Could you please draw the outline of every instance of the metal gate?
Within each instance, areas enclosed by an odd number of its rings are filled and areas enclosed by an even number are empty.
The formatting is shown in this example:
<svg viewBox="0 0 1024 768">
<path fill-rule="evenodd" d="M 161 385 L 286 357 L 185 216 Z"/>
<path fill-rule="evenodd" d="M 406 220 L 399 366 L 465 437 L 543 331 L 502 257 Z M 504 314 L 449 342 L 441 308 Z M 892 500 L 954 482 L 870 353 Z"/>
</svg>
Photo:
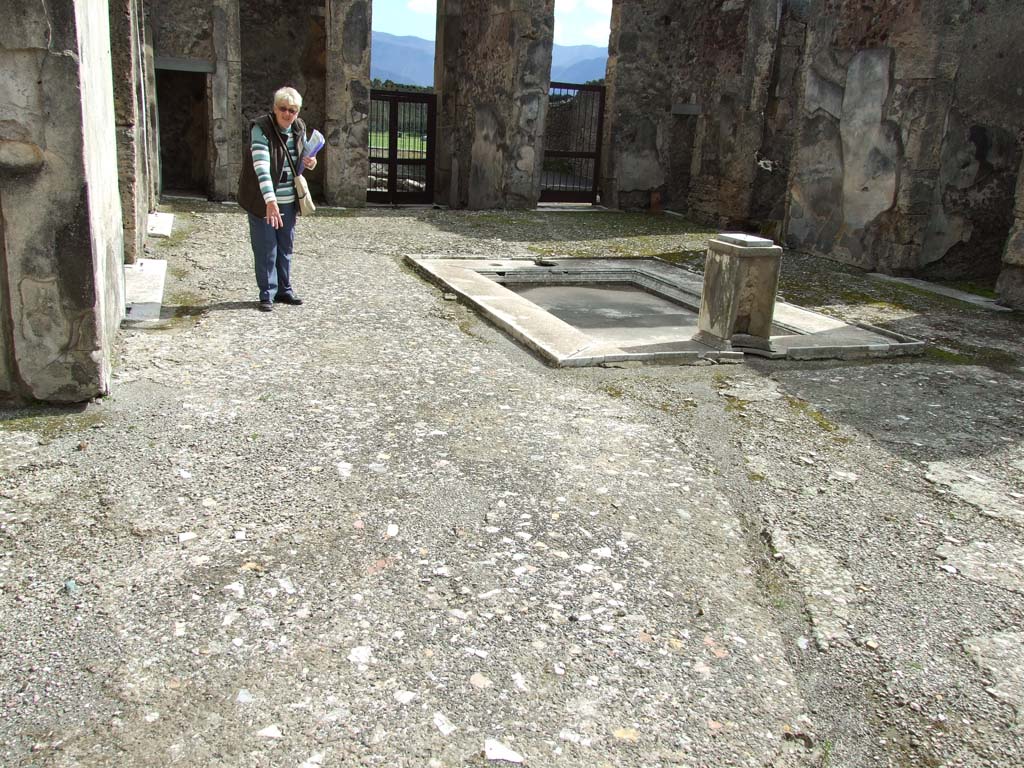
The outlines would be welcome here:
<svg viewBox="0 0 1024 768">
<path fill-rule="evenodd" d="M 369 171 L 367 193 L 367 202 L 399 204 L 433 203 L 436 96 L 428 93 L 373 90 L 371 94 L 369 141 Z"/>
<path fill-rule="evenodd" d="M 605 86 L 552 82 L 550 86 L 548 111 L 545 132 L 545 147 L 540 201 L 553 202 L 598 202 L 599 180 L 605 98 Z"/>
</svg>

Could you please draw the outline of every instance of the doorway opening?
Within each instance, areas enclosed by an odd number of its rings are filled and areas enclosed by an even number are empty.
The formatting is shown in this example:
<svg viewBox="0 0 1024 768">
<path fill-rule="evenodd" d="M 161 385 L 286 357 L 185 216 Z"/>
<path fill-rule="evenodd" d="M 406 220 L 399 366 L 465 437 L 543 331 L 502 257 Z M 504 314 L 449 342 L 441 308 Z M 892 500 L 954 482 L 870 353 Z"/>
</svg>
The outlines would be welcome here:
<svg viewBox="0 0 1024 768">
<path fill-rule="evenodd" d="M 605 90 L 611 7 L 611 0 L 589 0 L 585 3 L 556 1 L 554 37 L 547 118 L 545 125 L 543 169 L 540 202 L 571 202 L 597 204 L 600 200 L 601 160 L 604 128 Z"/>
<path fill-rule="evenodd" d="M 434 79 L 436 19 L 436 0 L 373 0 L 371 44 L 371 98 L 369 144 L 369 173 L 367 181 L 367 201 L 372 203 L 407 204 L 431 204 L 434 200 L 434 181 L 436 110 Z"/>
<path fill-rule="evenodd" d="M 434 94 L 383 90 L 371 90 L 369 173 L 367 189 L 367 202 L 398 204 L 432 204 L 434 196 L 434 158 L 436 111 L 436 98 Z"/>
<path fill-rule="evenodd" d="M 160 193 L 208 196 L 210 189 L 209 171 L 210 141 L 207 74 L 203 72 L 163 69 L 156 69 L 156 81 L 160 151 Z"/>
</svg>

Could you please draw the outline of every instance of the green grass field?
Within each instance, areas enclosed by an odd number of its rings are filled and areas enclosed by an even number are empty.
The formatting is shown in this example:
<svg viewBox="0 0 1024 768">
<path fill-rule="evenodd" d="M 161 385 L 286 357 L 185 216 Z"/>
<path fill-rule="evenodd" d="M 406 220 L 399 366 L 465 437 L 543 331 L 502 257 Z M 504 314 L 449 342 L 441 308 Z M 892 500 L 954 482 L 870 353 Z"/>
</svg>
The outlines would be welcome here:
<svg viewBox="0 0 1024 768">
<path fill-rule="evenodd" d="M 398 141 L 399 157 L 420 157 L 425 156 L 427 145 L 422 133 L 401 132 Z M 370 146 L 377 154 L 385 152 L 389 149 L 389 134 L 385 131 L 370 131 Z"/>
</svg>

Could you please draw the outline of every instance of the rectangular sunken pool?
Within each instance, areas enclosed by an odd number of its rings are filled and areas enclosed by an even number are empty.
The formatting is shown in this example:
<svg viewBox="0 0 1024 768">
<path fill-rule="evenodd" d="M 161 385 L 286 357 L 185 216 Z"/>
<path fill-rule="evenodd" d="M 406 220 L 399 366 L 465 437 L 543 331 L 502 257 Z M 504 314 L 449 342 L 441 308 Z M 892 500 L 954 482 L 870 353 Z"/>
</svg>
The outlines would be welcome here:
<svg viewBox="0 0 1024 768">
<path fill-rule="evenodd" d="M 697 311 L 668 299 L 637 285 L 624 283 L 554 284 L 512 283 L 505 285 L 516 294 L 530 301 L 571 326 L 596 340 L 624 348 L 654 344 L 686 344 L 697 332 Z"/>
<path fill-rule="evenodd" d="M 502 330 L 556 366 L 586 366 L 625 362 L 684 364 L 707 360 L 738 363 L 746 353 L 775 358 L 807 359 L 875 357 L 920 353 L 923 343 L 874 327 L 853 325 L 782 302 L 776 302 L 771 350 L 741 349 L 717 350 L 695 341 L 703 277 L 658 259 L 561 259 L 547 261 L 406 257 L 406 261 L 429 280 L 452 292 Z"/>
</svg>

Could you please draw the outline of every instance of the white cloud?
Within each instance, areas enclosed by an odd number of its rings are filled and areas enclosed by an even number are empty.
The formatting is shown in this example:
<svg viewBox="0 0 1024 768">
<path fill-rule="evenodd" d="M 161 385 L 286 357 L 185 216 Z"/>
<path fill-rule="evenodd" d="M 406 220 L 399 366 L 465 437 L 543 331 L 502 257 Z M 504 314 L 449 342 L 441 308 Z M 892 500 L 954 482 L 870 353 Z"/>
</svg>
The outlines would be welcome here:
<svg viewBox="0 0 1024 768">
<path fill-rule="evenodd" d="M 599 23 L 592 24 L 584 28 L 582 35 L 590 45 L 607 46 L 609 42 L 610 32 L 610 24 L 607 20 Z"/>
<path fill-rule="evenodd" d="M 409 0 L 407 4 L 407 8 L 415 13 L 431 15 L 435 15 L 437 7 L 437 0 Z"/>
<path fill-rule="evenodd" d="M 559 45 L 574 45 L 589 44 L 603 47 L 608 45 L 610 19 L 612 0 L 555 0 L 555 43 Z"/>
</svg>

